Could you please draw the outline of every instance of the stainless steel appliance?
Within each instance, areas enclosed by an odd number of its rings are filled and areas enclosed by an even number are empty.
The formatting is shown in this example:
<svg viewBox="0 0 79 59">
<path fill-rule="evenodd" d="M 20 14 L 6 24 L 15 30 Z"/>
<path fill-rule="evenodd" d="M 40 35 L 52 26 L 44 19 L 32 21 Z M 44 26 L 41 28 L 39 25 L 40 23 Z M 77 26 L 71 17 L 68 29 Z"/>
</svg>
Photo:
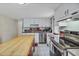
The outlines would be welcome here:
<svg viewBox="0 0 79 59">
<path fill-rule="evenodd" d="M 39 35 L 39 43 L 46 43 L 47 37 L 46 38 L 46 33 L 44 32 L 40 32 Z"/>
<path fill-rule="evenodd" d="M 79 49 L 79 33 L 74 31 L 69 31 L 67 32 L 66 32 L 64 37 L 60 37 L 59 42 L 59 43 L 55 41 L 55 40 L 51 38 L 52 44 L 52 45 L 54 48 L 53 47 L 54 51 L 54 55 L 59 56 L 68 56 L 68 49 L 72 50 L 71 49 L 77 50 L 75 49 Z"/>
</svg>

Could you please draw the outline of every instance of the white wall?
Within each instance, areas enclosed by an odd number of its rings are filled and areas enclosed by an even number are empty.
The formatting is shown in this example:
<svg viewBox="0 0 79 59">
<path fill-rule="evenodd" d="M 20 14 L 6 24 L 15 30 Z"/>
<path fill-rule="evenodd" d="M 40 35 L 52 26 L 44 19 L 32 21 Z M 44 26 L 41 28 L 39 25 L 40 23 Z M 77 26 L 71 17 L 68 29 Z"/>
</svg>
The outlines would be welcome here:
<svg viewBox="0 0 79 59">
<path fill-rule="evenodd" d="M 22 35 L 22 20 L 18 20 L 18 35 Z"/>
<path fill-rule="evenodd" d="M 18 24 L 17 20 L 12 19 L 8 17 L 2 16 L 0 16 L 0 28 L 1 40 L 3 42 L 8 40 L 11 39 L 17 35 L 18 35 L 18 30 L 17 26 Z"/>
</svg>

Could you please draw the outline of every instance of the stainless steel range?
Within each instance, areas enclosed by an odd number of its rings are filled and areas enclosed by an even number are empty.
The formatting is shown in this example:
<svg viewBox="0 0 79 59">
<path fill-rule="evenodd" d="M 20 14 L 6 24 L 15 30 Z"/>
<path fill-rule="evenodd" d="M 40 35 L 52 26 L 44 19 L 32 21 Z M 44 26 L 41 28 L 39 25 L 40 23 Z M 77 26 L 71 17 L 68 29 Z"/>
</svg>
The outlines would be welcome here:
<svg viewBox="0 0 79 59">
<path fill-rule="evenodd" d="M 79 36 L 78 32 L 68 31 L 70 32 L 66 32 L 64 37 L 60 37 L 59 43 L 58 43 L 53 39 L 51 37 L 51 40 L 53 44 L 52 46 L 54 47 L 54 55 L 59 56 L 68 56 L 68 53 L 69 49 L 75 49 L 73 50 L 79 49 Z"/>
</svg>

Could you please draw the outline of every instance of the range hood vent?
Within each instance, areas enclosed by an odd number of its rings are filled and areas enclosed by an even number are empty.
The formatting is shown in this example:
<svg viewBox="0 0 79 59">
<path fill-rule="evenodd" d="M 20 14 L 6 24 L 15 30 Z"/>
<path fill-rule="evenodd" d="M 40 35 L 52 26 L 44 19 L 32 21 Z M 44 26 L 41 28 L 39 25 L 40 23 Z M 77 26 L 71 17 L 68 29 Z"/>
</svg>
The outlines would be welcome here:
<svg viewBox="0 0 79 59">
<path fill-rule="evenodd" d="M 70 14 L 72 15 L 78 14 L 78 11 L 74 12 Z"/>
<path fill-rule="evenodd" d="M 71 18 L 75 19 L 76 17 L 76 20 L 79 20 L 79 10 L 73 10 L 75 11 L 71 11 L 73 12 L 68 15 L 61 18 L 56 22 L 59 22 L 65 20 L 69 18 Z"/>
<path fill-rule="evenodd" d="M 75 21 L 79 20 L 79 10 L 76 10 L 78 11 L 73 11 L 75 12 L 71 13 L 72 17 L 72 20 Z"/>
</svg>

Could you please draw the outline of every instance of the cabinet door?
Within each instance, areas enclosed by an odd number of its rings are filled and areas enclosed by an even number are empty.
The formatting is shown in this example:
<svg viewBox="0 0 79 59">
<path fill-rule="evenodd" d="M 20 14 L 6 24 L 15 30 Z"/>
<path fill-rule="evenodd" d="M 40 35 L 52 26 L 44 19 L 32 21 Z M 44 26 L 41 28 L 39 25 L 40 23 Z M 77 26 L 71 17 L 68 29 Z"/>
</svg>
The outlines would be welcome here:
<svg viewBox="0 0 79 59">
<path fill-rule="evenodd" d="M 68 53 L 68 56 L 74 56 L 72 54 Z"/>
<path fill-rule="evenodd" d="M 60 27 L 61 26 L 67 26 L 67 22 L 66 21 L 62 21 L 58 23 Z"/>
<path fill-rule="evenodd" d="M 68 3 L 63 6 L 67 9 L 64 10 L 67 10 L 68 9 L 70 14 L 71 13 L 74 11 L 79 9 L 79 4 L 77 3 Z"/>
<path fill-rule="evenodd" d="M 39 33 L 35 33 L 35 43 L 39 43 Z"/>
<path fill-rule="evenodd" d="M 64 17 L 64 6 L 63 5 L 58 9 L 57 10 L 55 14 L 55 20 L 59 20 L 60 18 Z"/>
<path fill-rule="evenodd" d="M 49 46 L 50 36 L 49 38 L 49 33 L 47 33 L 47 43 Z"/>
<path fill-rule="evenodd" d="M 57 20 L 61 20 L 61 18 L 63 18 L 68 15 L 69 15 L 74 11 L 79 9 L 79 4 L 75 3 L 64 3 L 66 4 L 62 4 L 57 10 L 55 14 L 55 19 Z M 68 14 L 67 12 L 68 10 Z"/>
<path fill-rule="evenodd" d="M 55 18 L 56 20 L 60 20 L 61 18 L 65 16 L 65 12 L 67 7 L 66 6 L 65 4 L 61 4 L 60 6 L 55 13 Z"/>
</svg>

